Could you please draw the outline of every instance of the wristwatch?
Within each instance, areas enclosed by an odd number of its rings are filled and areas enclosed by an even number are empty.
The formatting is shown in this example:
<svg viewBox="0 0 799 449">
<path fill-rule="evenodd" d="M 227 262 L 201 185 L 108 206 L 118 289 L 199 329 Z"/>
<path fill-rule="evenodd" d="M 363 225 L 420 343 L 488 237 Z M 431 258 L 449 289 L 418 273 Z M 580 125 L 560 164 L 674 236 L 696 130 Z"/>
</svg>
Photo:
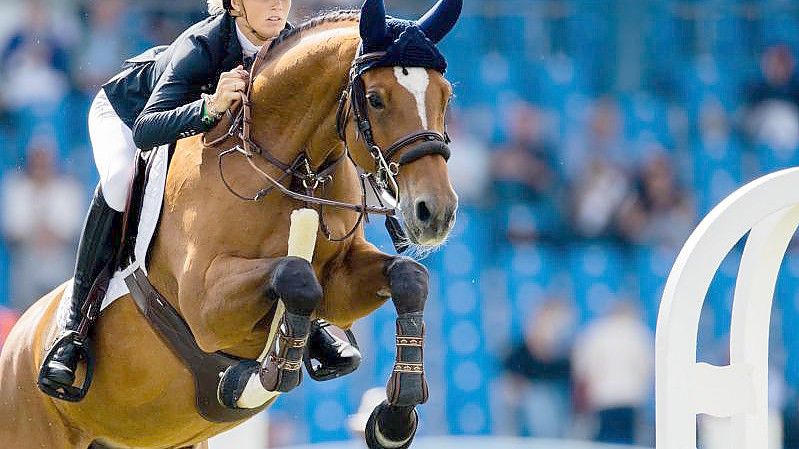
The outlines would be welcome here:
<svg viewBox="0 0 799 449">
<path fill-rule="evenodd" d="M 222 116 L 224 112 L 217 111 L 214 105 L 214 100 L 212 96 L 208 94 L 202 94 L 202 98 L 204 101 L 203 110 L 202 121 L 206 126 L 210 126 L 216 123 Z"/>
</svg>

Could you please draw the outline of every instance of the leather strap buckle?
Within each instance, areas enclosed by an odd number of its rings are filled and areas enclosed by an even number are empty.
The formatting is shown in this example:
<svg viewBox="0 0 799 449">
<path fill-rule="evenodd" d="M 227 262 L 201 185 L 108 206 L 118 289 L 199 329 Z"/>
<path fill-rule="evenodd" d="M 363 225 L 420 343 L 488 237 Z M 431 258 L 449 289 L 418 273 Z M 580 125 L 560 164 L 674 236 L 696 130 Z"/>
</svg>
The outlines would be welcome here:
<svg viewBox="0 0 799 449">
<path fill-rule="evenodd" d="M 279 369 L 289 371 L 299 371 L 302 366 L 302 361 L 294 361 L 281 357 L 275 358 L 276 367 Z"/>
<path fill-rule="evenodd" d="M 279 336 L 281 343 L 281 349 L 300 349 L 305 347 L 306 343 L 306 338 L 291 338 L 286 336 L 281 333 Z"/>
<path fill-rule="evenodd" d="M 424 374 L 424 367 L 422 363 L 397 362 L 394 367 L 393 372 L 399 373 L 418 374 Z"/>
<path fill-rule="evenodd" d="M 398 346 L 421 347 L 423 347 L 423 343 L 424 341 L 423 337 L 416 337 L 396 336 L 396 345 Z"/>
</svg>

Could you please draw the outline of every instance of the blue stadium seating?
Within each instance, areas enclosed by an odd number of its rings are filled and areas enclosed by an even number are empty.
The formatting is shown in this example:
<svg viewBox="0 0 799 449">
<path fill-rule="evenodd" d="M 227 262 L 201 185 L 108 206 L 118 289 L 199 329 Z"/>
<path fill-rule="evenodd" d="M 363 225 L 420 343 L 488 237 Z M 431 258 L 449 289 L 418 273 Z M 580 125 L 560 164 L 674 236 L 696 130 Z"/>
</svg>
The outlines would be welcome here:
<svg viewBox="0 0 799 449">
<path fill-rule="evenodd" d="M 657 315 L 664 286 L 676 256 L 675 252 L 671 248 L 639 247 L 635 255 L 635 265 L 637 269 L 638 287 L 640 301 L 647 324 L 654 330 L 656 323 Z"/>
<path fill-rule="evenodd" d="M 574 298 L 578 308 L 581 322 L 586 323 L 592 319 L 605 313 L 618 301 L 624 298 L 626 293 L 625 256 L 622 250 L 615 246 L 598 243 L 573 246 L 567 250 L 566 259 L 569 272 L 572 276 Z"/>
<path fill-rule="evenodd" d="M 534 315 L 538 307 L 552 295 L 556 293 L 557 283 L 565 271 L 559 251 L 551 246 L 532 244 L 511 246 L 505 249 L 500 257 L 500 265 L 506 269 L 508 285 L 507 289 L 510 311 L 509 315 L 510 341 L 517 341 L 521 338 L 524 324 Z"/>
<path fill-rule="evenodd" d="M 705 143 L 698 139 L 693 144 L 693 167 L 694 191 L 698 201 L 698 207 L 700 215 L 704 215 L 730 193 L 740 186 L 743 180 L 742 169 L 742 154 L 738 140 L 731 136 L 727 141 L 712 143 Z"/>
<path fill-rule="evenodd" d="M 777 283 L 774 301 L 772 322 L 779 323 L 781 329 L 782 343 L 785 349 L 785 381 L 791 388 L 799 388 L 799 334 L 793 330 L 799 326 L 799 253 L 795 248 L 786 254 Z"/>
</svg>

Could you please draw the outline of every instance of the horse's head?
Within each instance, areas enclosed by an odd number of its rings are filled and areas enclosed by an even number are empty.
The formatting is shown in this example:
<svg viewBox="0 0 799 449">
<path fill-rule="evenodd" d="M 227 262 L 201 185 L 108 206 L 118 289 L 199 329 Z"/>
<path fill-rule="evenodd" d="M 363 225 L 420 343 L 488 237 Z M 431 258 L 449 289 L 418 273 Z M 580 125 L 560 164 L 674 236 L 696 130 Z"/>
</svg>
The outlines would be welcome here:
<svg viewBox="0 0 799 449">
<path fill-rule="evenodd" d="M 446 161 L 449 156 L 448 140 L 445 127 L 445 114 L 453 89 L 444 76 L 446 62 L 435 46 L 452 28 L 462 9 L 462 0 L 441 0 L 418 22 L 386 18 L 383 0 L 366 0 L 361 11 L 360 27 L 361 47 L 353 66 L 349 98 L 355 118 L 340 130 L 357 164 L 373 175 L 385 198 L 397 203 L 406 232 L 411 241 L 424 247 L 435 247 L 445 240 L 454 223 L 458 200 L 449 180 Z"/>
</svg>

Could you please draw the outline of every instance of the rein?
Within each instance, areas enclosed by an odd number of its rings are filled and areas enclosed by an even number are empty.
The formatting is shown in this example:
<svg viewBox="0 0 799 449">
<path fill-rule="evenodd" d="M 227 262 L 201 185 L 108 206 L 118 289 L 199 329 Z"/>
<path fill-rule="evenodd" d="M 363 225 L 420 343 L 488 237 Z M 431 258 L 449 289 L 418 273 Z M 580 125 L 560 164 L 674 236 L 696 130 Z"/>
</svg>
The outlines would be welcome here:
<svg viewBox="0 0 799 449">
<path fill-rule="evenodd" d="M 399 205 L 399 189 L 396 178 L 402 165 L 409 164 L 425 156 L 437 154 L 448 160 L 450 156 L 448 135 L 427 130 L 412 133 L 398 140 L 383 150 L 375 142 L 367 110 L 364 82 L 358 69 L 361 65 L 383 57 L 384 52 L 369 53 L 356 57 L 351 66 L 348 84 L 341 94 L 336 115 L 337 134 L 344 145 L 344 153 L 317 173 L 312 170 L 306 152 L 302 152 L 291 164 L 286 164 L 251 139 L 252 112 L 250 99 L 253 81 L 264 61 L 264 56 L 268 50 L 265 45 L 258 53 L 250 69 L 250 79 L 246 92 L 241 93 L 241 111 L 234 118 L 229 108 L 227 115 L 232 124 L 226 133 L 209 142 L 202 137 L 204 147 L 215 147 L 232 137 L 238 138 L 241 143 L 219 154 L 219 172 L 224 185 L 237 198 L 247 201 L 259 201 L 276 189 L 285 196 L 307 204 L 319 205 L 320 228 L 328 240 L 338 242 L 350 238 L 364 220 L 368 221 L 368 214 L 383 215 L 396 222 L 396 206 L 384 206 L 378 193 L 387 192 Z M 360 174 L 361 202 L 357 204 L 321 198 L 313 194 L 332 180 L 332 174 L 345 157 L 352 159 L 346 136 L 346 126 L 350 117 L 350 110 L 354 116 L 358 133 L 363 137 L 370 154 L 375 162 L 376 171 Z M 225 157 L 237 153 L 243 155 L 252 169 L 270 184 L 251 197 L 244 196 L 235 191 L 224 176 L 223 161 Z M 333 237 L 324 220 L 322 210 L 324 206 L 357 212 L 359 216 L 353 228 L 342 237 Z M 284 173 L 276 179 L 264 171 L 253 161 L 256 153 Z M 380 206 L 371 206 L 366 203 L 366 179 L 377 195 Z M 301 180 L 306 193 L 300 193 L 284 185 L 284 181 L 289 178 Z M 401 149 L 419 141 L 426 142 L 439 142 L 439 144 L 414 148 L 400 155 L 398 161 L 394 160 Z"/>
</svg>

